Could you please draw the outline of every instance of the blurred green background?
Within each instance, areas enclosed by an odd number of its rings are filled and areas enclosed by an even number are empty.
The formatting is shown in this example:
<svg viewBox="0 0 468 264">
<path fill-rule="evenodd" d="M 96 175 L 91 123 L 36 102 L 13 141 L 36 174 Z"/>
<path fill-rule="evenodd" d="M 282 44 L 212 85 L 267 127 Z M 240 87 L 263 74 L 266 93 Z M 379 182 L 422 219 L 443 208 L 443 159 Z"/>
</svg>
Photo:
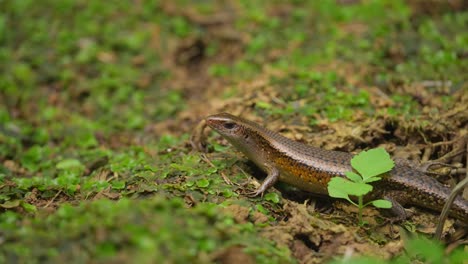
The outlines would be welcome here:
<svg viewBox="0 0 468 264">
<path fill-rule="evenodd" d="M 468 69 L 468 7 L 465 1 L 404 1 L 400 0 L 324 1 L 188 1 L 184 0 L 168 1 L 24 0 L 3 1 L 0 6 L 0 263 L 37 263 L 70 261 L 78 263 L 101 262 L 138 262 L 156 263 L 208 262 L 225 257 L 223 251 L 242 247 L 247 262 L 280 263 L 299 261 L 290 248 L 258 235 L 264 227 L 273 225 L 282 214 L 280 203 L 274 195 L 263 201 L 241 200 L 234 187 L 224 183 L 219 174 L 235 162 L 235 155 L 217 157 L 211 165 L 201 161 L 200 154 L 191 152 L 186 141 L 197 121 L 204 115 L 223 109 L 247 109 L 266 118 L 278 118 L 286 121 L 297 115 L 308 119 L 307 125 L 317 125 L 319 119 L 331 122 L 359 122 L 358 118 L 381 116 L 404 119 L 410 122 L 428 111 L 434 113 L 447 111 L 466 102 L 466 81 Z M 268 219 L 259 224 L 251 219 L 244 222 L 236 220 L 224 209 L 234 205 L 245 206 L 251 214 L 258 211 Z M 437 102 L 417 101 L 420 89 L 410 84 L 425 82 L 429 87 L 422 96 L 437 95 Z M 388 103 L 373 101 L 376 89 L 388 95 Z M 239 173 L 230 178 L 240 180 L 246 177 Z M 225 151 L 223 146 L 215 145 L 216 151 Z M 240 103 L 235 98 L 251 98 Z"/>
</svg>

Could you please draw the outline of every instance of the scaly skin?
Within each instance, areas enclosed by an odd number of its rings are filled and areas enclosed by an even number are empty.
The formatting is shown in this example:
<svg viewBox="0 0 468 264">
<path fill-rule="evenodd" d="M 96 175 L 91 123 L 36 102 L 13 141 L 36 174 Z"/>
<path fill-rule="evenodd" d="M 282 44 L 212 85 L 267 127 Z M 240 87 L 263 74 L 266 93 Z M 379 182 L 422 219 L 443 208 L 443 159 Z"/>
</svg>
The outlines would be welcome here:
<svg viewBox="0 0 468 264">
<path fill-rule="evenodd" d="M 310 146 L 294 141 L 261 126 L 251 121 L 225 113 L 210 116 L 205 119 L 206 124 L 219 133 L 257 165 L 269 174 L 259 188 L 252 195 L 261 195 L 278 180 L 285 182 L 303 190 L 315 193 L 328 195 L 327 185 L 331 178 L 337 176 L 344 177 L 345 171 L 353 171 L 350 162 L 353 155 L 349 153 L 336 151 L 330 151 Z M 390 200 L 393 204 L 394 209 L 400 213 L 404 212 L 400 204 L 409 204 L 440 211 L 450 193 L 450 189 L 418 170 L 410 166 L 408 161 L 396 159 L 394 168 L 380 181 L 374 183 L 374 190 L 366 199 L 384 198 Z M 452 216 L 467 223 L 468 217 L 468 202 L 457 196 L 450 212 Z"/>
</svg>

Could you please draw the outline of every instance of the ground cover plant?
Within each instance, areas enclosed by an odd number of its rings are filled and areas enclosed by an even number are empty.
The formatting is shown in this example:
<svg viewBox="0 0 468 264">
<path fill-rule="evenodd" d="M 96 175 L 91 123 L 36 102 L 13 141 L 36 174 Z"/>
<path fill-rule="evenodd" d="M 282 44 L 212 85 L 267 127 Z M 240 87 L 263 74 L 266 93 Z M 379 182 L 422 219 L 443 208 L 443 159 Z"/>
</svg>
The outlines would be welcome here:
<svg viewBox="0 0 468 264">
<path fill-rule="evenodd" d="M 345 174 L 348 179 L 337 177 L 333 177 L 328 183 L 328 192 L 331 197 L 347 199 L 352 204 L 358 207 L 359 211 L 359 224 L 363 226 L 362 215 L 363 208 L 369 205 L 372 205 L 378 208 L 383 208 L 387 209 L 392 207 L 391 202 L 383 199 L 373 200 L 364 203 L 364 196 L 372 191 L 373 186 L 368 183 L 379 181 L 388 172 L 394 167 L 394 163 L 387 152 L 381 148 L 376 148 L 361 153 L 355 156 L 350 162 L 357 173 L 350 171 L 346 172 Z M 358 201 L 357 203 L 351 200 L 350 196 L 357 197 Z"/>
<path fill-rule="evenodd" d="M 401 223 L 391 223 L 375 208 L 367 207 L 361 212 L 367 225 L 362 227 L 356 222 L 358 210 L 343 200 L 312 197 L 308 194 L 279 183 L 262 198 L 248 198 L 244 193 L 255 188 L 260 172 L 216 134 L 207 132 L 209 153 L 203 154 L 191 149 L 189 139 L 199 121 L 206 115 L 224 111 L 258 122 L 293 139 L 324 148 L 356 153 L 378 147 L 384 148 L 395 158 L 409 159 L 416 163 L 437 160 L 454 166 L 432 168 L 437 180 L 452 186 L 465 176 L 468 114 L 468 49 L 468 7 L 464 1 L 368 0 L 364 1 L 171 1 L 153 0 L 131 1 L 64 0 L 24 1 L 0 1 L 0 262 L 15 263 L 93 262 L 238 263 L 320 263 L 364 256 L 392 261 L 415 259 L 427 262 L 431 254 L 417 250 L 422 247 L 431 248 L 436 258 L 454 262 L 464 260 L 466 233 L 460 223 L 450 218 L 445 224 L 442 243 L 438 244 L 423 239 L 407 243 L 405 232 L 431 237 L 439 213 L 411 207 L 412 217 Z"/>
</svg>

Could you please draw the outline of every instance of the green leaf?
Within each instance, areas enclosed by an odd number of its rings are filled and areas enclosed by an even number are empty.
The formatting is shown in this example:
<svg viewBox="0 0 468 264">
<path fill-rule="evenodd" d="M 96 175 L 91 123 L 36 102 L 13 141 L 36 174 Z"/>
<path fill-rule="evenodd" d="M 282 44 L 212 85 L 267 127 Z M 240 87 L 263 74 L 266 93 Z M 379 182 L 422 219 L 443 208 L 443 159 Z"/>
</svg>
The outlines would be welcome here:
<svg viewBox="0 0 468 264">
<path fill-rule="evenodd" d="M 209 180 L 205 179 L 201 179 L 196 182 L 197 187 L 204 188 L 208 187 L 210 183 Z"/>
<path fill-rule="evenodd" d="M 22 202 L 21 205 L 27 212 L 31 213 L 35 213 L 37 210 L 36 206 L 33 205 L 25 202 Z"/>
<path fill-rule="evenodd" d="M 382 178 L 378 176 L 374 176 L 376 177 L 373 177 L 366 179 L 365 183 L 369 183 L 381 180 Z"/>
<path fill-rule="evenodd" d="M 195 184 L 195 182 L 193 181 L 187 181 L 185 184 L 185 186 L 190 187 L 194 186 Z"/>
<path fill-rule="evenodd" d="M 331 179 L 328 184 L 328 192 L 331 197 L 340 198 L 342 198 L 352 202 L 349 198 L 349 196 L 347 190 L 343 189 L 341 183 L 343 179 L 338 177 L 335 177 Z"/>
<path fill-rule="evenodd" d="M 26 168 L 31 171 L 37 171 L 40 167 L 41 160 L 42 160 L 45 155 L 44 150 L 41 146 L 37 145 L 35 145 L 29 149 L 22 155 L 21 160 L 21 164 Z"/>
<path fill-rule="evenodd" d="M 268 215 L 268 213 L 269 213 L 267 209 L 260 204 L 256 204 L 258 205 L 255 205 L 256 209 L 260 212 L 266 215 Z"/>
<path fill-rule="evenodd" d="M 380 200 L 375 200 L 371 202 L 371 204 L 378 208 L 383 208 L 387 209 L 392 207 L 392 203 L 391 202 L 387 200 L 379 199 Z"/>
<path fill-rule="evenodd" d="M 79 160 L 75 159 L 65 159 L 56 164 L 56 168 L 59 169 L 67 170 L 77 168 L 84 168 L 84 166 Z"/>
<path fill-rule="evenodd" d="M 218 169 L 215 167 L 210 167 L 206 169 L 205 172 L 209 175 L 210 175 L 217 172 Z"/>
<path fill-rule="evenodd" d="M 76 140 L 76 144 L 81 147 L 84 148 L 89 148 L 94 147 L 98 145 L 98 142 L 95 136 L 92 132 L 83 132 L 78 135 L 78 139 Z"/>
<path fill-rule="evenodd" d="M 111 182 L 112 188 L 116 190 L 120 190 L 124 189 L 126 184 L 125 181 L 121 181 L 115 180 Z"/>
<path fill-rule="evenodd" d="M 330 195 L 332 197 L 338 198 L 342 198 L 347 200 L 352 203 L 353 203 L 350 198 L 349 200 L 349 195 L 347 191 L 346 190 L 342 188 L 342 184 L 343 179 L 337 177 L 333 177 L 328 183 L 328 195 Z"/>
<path fill-rule="evenodd" d="M 328 185 L 329 194 L 331 197 L 350 199 L 346 197 L 350 196 L 348 195 L 360 196 L 364 195 L 370 192 L 373 188 L 371 185 L 363 183 L 355 183 L 340 177 L 335 177 L 331 179 Z"/>
<path fill-rule="evenodd" d="M 351 161 L 352 167 L 358 171 L 363 178 L 365 183 L 370 178 L 384 173 L 390 171 L 394 167 L 394 163 L 389 154 L 382 148 L 377 148 L 366 151 L 364 151 L 353 157 Z"/>
<path fill-rule="evenodd" d="M 273 192 L 272 193 L 268 193 L 264 196 L 265 200 L 270 201 L 276 204 L 279 203 L 280 199 L 278 194 Z"/>
<path fill-rule="evenodd" d="M 234 196 L 234 192 L 233 191 L 229 189 L 224 189 L 222 193 L 225 198 L 229 198 L 233 196 Z"/>
<path fill-rule="evenodd" d="M 0 204 L 0 207 L 7 209 L 9 209 L 17 207 L 20 205 L 20 200 L 9 200 L 11 201 L 7 201 L 2 204 Z"/>
<path fill-rule="evenodd" d="M 114 255 L 117 250 L 115 246 L 115 245 L 108 241 L 106 241 L 102 243 L 96 245 L 96 251 L 97 255 L 103 257 L 108 256 L 110 257 Z"/>
<path fill-rule="evenodd" d="M 185 155 L 183 158 L 183 164 L 186 165 L 191 166 L 195 166 L 199 164 L 201 159 L 199 155 Z"/>
<path fill-rule="evenodd" d="M 265 109 L 271 109 L 272 107 L 272 105 L 268 103 L 263 101 L 260 101 L 256 103 L 256 105 L 258 108 Z"/>
<path fill-rule="evenodd" d="M 345 173 L 345 174 L 347 177 L 348 178 L 352 181 L 358 183 L 363 181 L 361 176 L 360 175 L 350 171 L 346 172 Z"/>
<path fill-rule="evenodd" d="M 454 250 L 449 256 L 449 259 L 448 263 L 466 263 L 466 253 L 462 247 L 458 247 L 460 248 Z"/>
<path fill-rule="evenodd" d="M 432 263 L 442 263 L 443 261 L 444 254 L 442 246 L 436 241 L 427 239 L 422 237 L 417 237 L 419 238 L 409 239 L 405 241 L 405 247 L 409 255 L 414 257 L 418 257 L 422 258 L 423 262 L 425 261 L 429 261 Z"/>
</svg>

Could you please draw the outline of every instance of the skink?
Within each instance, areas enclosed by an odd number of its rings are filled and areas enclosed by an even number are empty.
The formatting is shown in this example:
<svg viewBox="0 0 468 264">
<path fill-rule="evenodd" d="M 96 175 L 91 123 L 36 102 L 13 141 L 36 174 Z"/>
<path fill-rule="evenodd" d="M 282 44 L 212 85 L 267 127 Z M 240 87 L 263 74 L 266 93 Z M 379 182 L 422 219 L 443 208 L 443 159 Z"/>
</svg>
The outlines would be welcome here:
<svg viewBox="0 0 468 264">
<path fill-rule="evenodd" d="M 268 174 L 259 188 L 252 193 L 254 196 L 263 194 L 269 188 L 279 180 L 285 182 L 303 190 L 318 194 L 327 195 L 327 185 L 331 178 L 336 176 L 343 177 L 345 172 L 353 170 L 350 164 L 352 154 L 344 152 L 326 150 L 314 147 L 292 140 L 265 128 L 254 122 L 226 113 L 222 113 L 209 116 L 205 119 L 206 124 L 220 134 L 258 166 Z M 391 201 L 396 212 L 404 212 L 402 205 L 409 204 L 433 210 L 441 210 L 450 193 L 450 189 L 446 187 L 433 178 L 428 176 L 401 160 L 396 160 L 394 168 L 381 181 L 375 182 L 373 190 L 369 197 L 384 198 Z M 457 197 L 450 212 L 452 216 L 466 222 L 468 221 L 468 202 L 460 197 Z"/>
</svg>

